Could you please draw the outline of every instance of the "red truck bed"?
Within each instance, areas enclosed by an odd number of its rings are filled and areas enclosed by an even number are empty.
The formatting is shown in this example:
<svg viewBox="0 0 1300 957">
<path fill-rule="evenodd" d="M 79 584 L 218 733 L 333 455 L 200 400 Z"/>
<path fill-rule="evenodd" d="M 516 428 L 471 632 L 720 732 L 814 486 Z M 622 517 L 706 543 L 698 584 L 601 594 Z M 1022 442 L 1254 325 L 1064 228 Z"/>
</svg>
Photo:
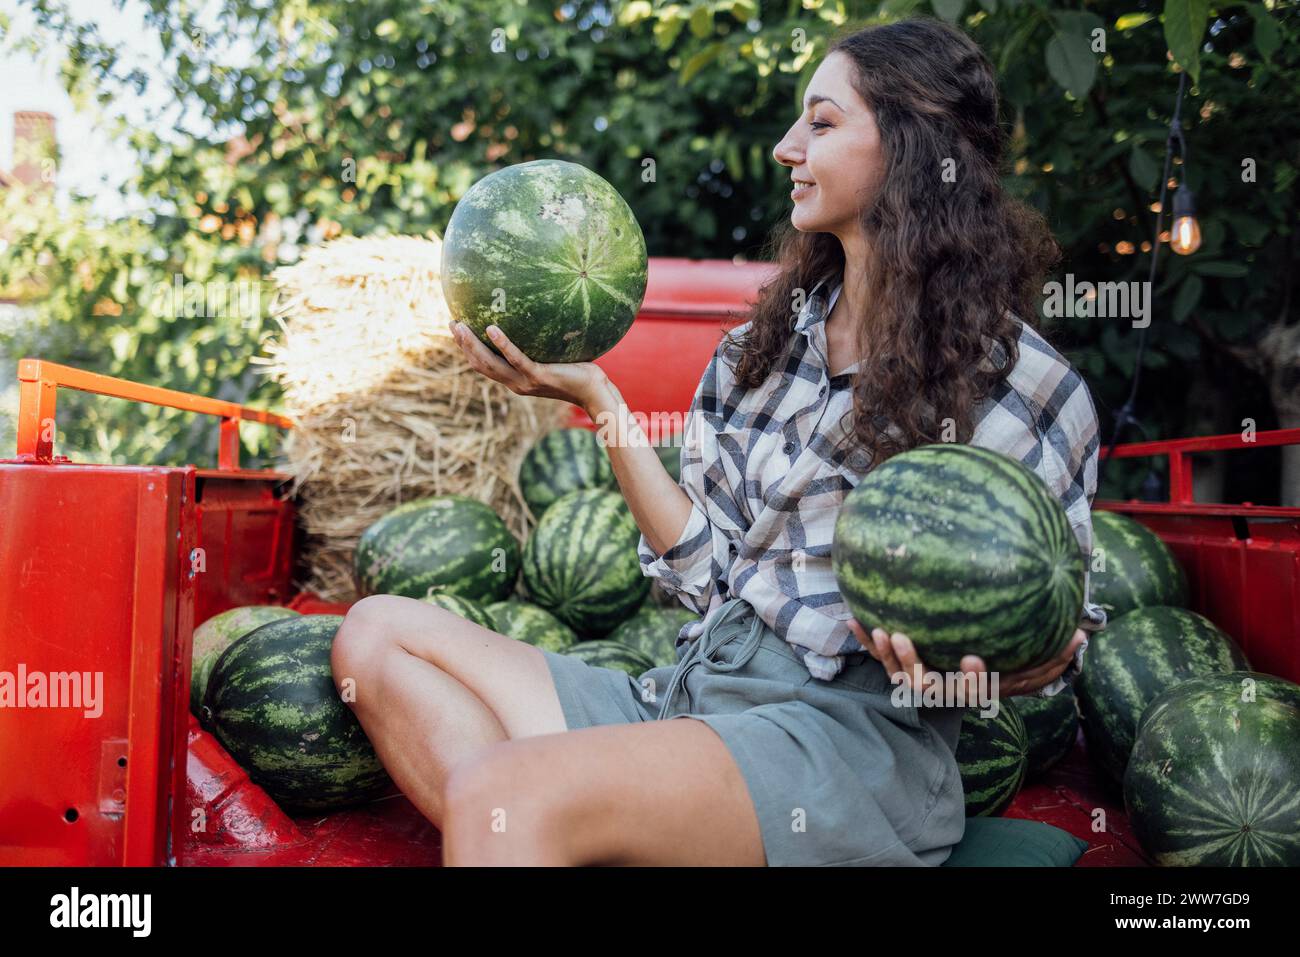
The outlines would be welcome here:
<svg viewBox="0 0 1300 957">
<path fill-rule="evenodd" d="M 400 794 L 356 810 L 290 820 L 188 714 L 190 645 L 194 625 L 232 606 L 281 603 L 305 612 L 340 611 L 292 588 L 299 539 L 294 504 L 282 494 L 287 475 L 239 468 L 237 430 L 242 419 L 291 428 L 286 419 L 229 403 L 157 389 L 27 359 L 19 364 L 21 400 L 17 455 L 0 463 L 0 667 L 103 676 L 98 715 L 78 708 L 14 709 L 0 727 L 0 864 L 141 865 L 436 865 L 440 862 L 439 835 Z M 1191 454 L 1300 443 L 1300 430 L 1258 433 L 1249 447 L 1236 435 L 1121 446 L 1116 455 L 1169 457 L 1170 503 L 1095 503 L 1132 514 L 1169 543 L 1188 571 L 1193 605 L 1238 639 L 1257 670 L 1300 681 L 1300 509 L 1193 503 L 1190 478 Z M 652 259 L 646 303 L 627 338 L 601 360 L 635 411 L 684 412 L 716 342 L 764 277 L 767 267 L 726 262 Z M 219 468 L 83 465 L 53 454 L 55 399 L 60 386 L 172 406 L 221 418 Z M 1145 864 L 1116 798 L 1099 790 L 1081 737 L 1071 755 L 1044 779 L 1025 788 L 1006 814 L 1053 823 L 1089 842 L 1080 867 Z M 1106 810 L 1104 832 L 1092 831 L 1096 808 Z"/>
</svg>

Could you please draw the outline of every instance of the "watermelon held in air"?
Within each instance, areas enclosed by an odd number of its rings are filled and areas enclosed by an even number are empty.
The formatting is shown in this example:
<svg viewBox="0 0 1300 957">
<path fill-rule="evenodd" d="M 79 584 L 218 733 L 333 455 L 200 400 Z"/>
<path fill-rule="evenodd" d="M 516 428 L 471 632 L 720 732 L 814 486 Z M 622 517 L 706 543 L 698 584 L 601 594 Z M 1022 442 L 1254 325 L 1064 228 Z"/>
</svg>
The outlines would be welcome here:
<svg viewBox="0 0 1300 957">
<path fill-rule="evenodd" d="M 1242 671 L 1190 679 L 1164 691 L 1151 702 L 1141 722 L 1123 781 L 1125 807 L 1137 839 L 1159 864 L 1167 866 L 1300 866 L 1300 686 L 1273 676 Z"/>
<path fill-rule="evenodd" d="M 202 701 L 212 669 L 220 655 L 235 641 L 264 624 L 278 619 L 298 616 L 299 612 L 280 606 L 244 606 L 230 609 L 207 619 L 193 633 L 191 680 L 191 711 L 200 717 Z"/>
<path fill-rule="evenodd" d="M 442 608 L 491 631 L 497 631 L 497 625 L 492 615 L 477 602 L 456 595 L 441 591 L 430 591 L 421 601 Z"/>
<path fill-rule="evenodd" d="M 549 612 L 537 605 L 515 599 L 488 605 L 488 611 L 496 622 L 498 632 L 541 649 L 556 652 L 565 652 L 579 640 L 571 629 Z"/>
<path fill-rule="evenodd" d="M 1012 700 L 1025 726 L 1028 743 L 1028 764 L 1026 774 L 1027 780 L 1035 779 L 1049 770 L 1068 754 L 1076 743 L 1079 724 L 1076 698 L 1071 687 L 1067 687 L 1053 696 L 1045 697 L 1030 694 L 1013 696 Z"/>
<path fill-rule="evenodd" d="M 631 617 L 611 632 L 609 638 L 639 651 L 659 666 L 673 665 L 677 664 L 676 640 L 682 629 L 687 623 L 700 620 L 701 615 L 683 606 L 678 602 L 676 608 L 666 608 L 647 602 Z"/>
<path fill-rule="evenodd" d="M 622 671 L 634 678 L 638 677 L 655 667 L 654 663 L 641 652 L 615 641 L 607 639 L 581 641 L 569 648 L 565 649 L 563 653 L 577 658 L 594 667 L 603 667 Z"/>
<path fill-rule="evenodd" d="M 869 633 L 874 626 L 907 634 L 927 668 L 956 673 L 965 654 L 980 655 L 989 671 L 1015 671 L 1040 664 L 1056 656 L 1067 645 L 1081 618 L 1084 594 L 1084 559 L 1063 506 L 1036 474 L 1007 455 L 964 444 L 931 444 L 896 455 L 869 472 L 846 497 L 836 522 L 831 558 L 839 588 L 855 618 Z"/>
<path fill-rule="evenodd" d="M 217 740 L 263 789 L 283 808 L 302 811 L 329 811 L 363 803 L 390 791 L 390 780 L 355 715 L 339 696 L 331 672 L 331 644 L 344 617 L 335 615 L 306 615 L 269 622 L 238 640 L 221 655 L 213 669 L 203 703 L 203 714 Z"/>
<path fill-rule="evenodd" d="M 544 159 L 509 166 L 481 178 L 459 199 L 443 237 L 441 272 L 444 295 L 452 316 L 465 324 L 496 352 L 485 331 L 495 323 L 524 354 L 538 362 L 587 362 L 609 351 L 628 331 L 642 303 L 647 284 L 648 263 L 644 236 L 631 208 L 608 182 L 583 166 L 562 160 Z"/>
<path fill-rule="evenodd" d="M 965 796 L 966 816 L 995 816 L 1001 814 L 1017 795 L 1026 777 L 1029 746 L 1025 726 L 1015 705 L 1008 699 L 1001 699 L 995 716 L 983 717 L 979 708 L 969 707 L 964 710 L 955 756 L 958 763 Z"/>
<path fill-rule="evenodd" d="M 1107 510 L 1092 512 L 1093 548 L 1089 586 L 1091 601 L 1105 609 L 1111 621 L 1136 608 L 1156 605 L 1182 607 L 1187 604 L 1188 590 L 1185 571 L 1167 545 L 1150 529 L 1128 516 Z"/>
<path fill-rule="evenodd" d="M 646 598 L 650 583 L 641 570 L 638 552 L 640 532 L 625 501 L 618 492 L 600 489 L 584 489 L 565 494 L 547 509 L 524 547 L 522 580 L 531 600 L 556 616 L 582 639 L 602 638 L 635 612 Z"/>
<path fill-rule="evenodd" d="M 1152 700 L 1163 691 L 1192 678 L 1249 669 L 1248 661 L 1235 641 L 1206 618 L 1190 610 L 1161 606 L 1151 606 L 1132 610 L 1092 636 L 1082 671 L 1074 684 L 1089 755 L 1112 785 L 1120 786 L 1143 712 Z"/>
<path fill-rule="evenodd" d="M 462 495 L 445 495 L 414 500 L 393 509 L 365 530 L 356 547 L 354 560 L 358 591 L 363 595 L 390 594 L 421 599 L 432 589 L 486 603 L 506 598 L 513 590 L 520 566 L 520 545 L 498 515 L 487 504 Z"/>
<path fill-rule="evenodd" d="M 519 475 L 520 490 L 532 514 L 539 518 L 556 499 L 569 492 L 587 488 L 617 489 L 617 483 L 608 455 L 595 432 L 581 428 L 566 428 L 551 431 L 538 440 L 522 459 Z"/>
</svg>

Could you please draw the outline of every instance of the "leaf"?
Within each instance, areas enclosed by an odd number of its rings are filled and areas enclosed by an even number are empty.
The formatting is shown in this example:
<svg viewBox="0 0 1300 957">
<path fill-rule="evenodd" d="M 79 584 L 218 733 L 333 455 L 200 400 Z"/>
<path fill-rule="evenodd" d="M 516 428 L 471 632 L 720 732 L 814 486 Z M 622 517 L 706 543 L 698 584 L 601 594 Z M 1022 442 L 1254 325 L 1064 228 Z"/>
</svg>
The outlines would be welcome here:
<svg viewBox="0 0 1300 957">
<path fill-rule="evenodd" d="M 1175 60 L 1189 74 L 1194 84 L 1199 81 L 1200 62 L 1199 57 L 1200 47 L 1208 23 L 1210 0 L 1166 0 L 1164 11 L 1164 32 L 1166 43 Z"/>
<path fill-rule="evenodd" d="M 713 32 L 713 13 L 706 5 L 699 5 L 692 11 L 689 20 L 690 33 L 694 36 L 701 39 L 711 36 Z"/>
<path fill-rule="evenodd" d="M 1134 179 L 1144 190 L 1149 191 L 1153 190 L 1157 184 L 1160 176 L 1160 171 L 1156 164 L 1138 144 L 1134 142 L 1129 159 L 1129 170 Z"/>
<path fill-rule="evenodd" d="M 698 51 L 688 59 L 679 76 L 679 85 L 686 85 L 700 70 L 718 57 L 726 47 L 722 42 L 715 42 Z"/>
<path fill-rule="evenodd" d="M 931 7 L 938 16 L 950 23 L 954 23 L 961 17 L 967 0 L 931 0 Z"/>
<path fill-rule="evenodd" d="M 632 0 L 618 13 L 617 22 L 619 26 L 629 26 L 653 16 L 653 8 L 649 0 Z"/>
<path fill-rule="evenodd" d="M 1249 267 L 1241 263 L 1222 261 L 1207 261 L 1193 264 L 1193 270 L 1202 275 L 1221 278 L 1241 278 L 1247 276 L 1250 272 Z"/>
<path fill-rule="evenodd" d="M 1282 41 L 1280 29 L 1276 21 L 1272 19 L 1267 8 L 1260 4 L 1251 4 L 1250 9 L 1255 24 L 1254 35 L 1254 42 L 1261 57 L 1267 61 L 1281 47 Z"/>
<path fill-rule="evenodd" d="M 657 21 L 652 30 L 658 47 L 662 50 L 667 50 L 673 46 L 685 22 L 681 17 L 673 15 Z"/>
<path fill-rule="evenodd" d="M 1056 82 L 1078 99 L 1084 98 L 1094 82 L 1097 66 L 1095 57 L 1085 36 L 1078 33 L 1057 32 L 1046 46 L 1046 62 L 1049 73 Z"/>
<path fill-rule="evenodd" d="M 1131 13 L 1120 16 L 1115 22 L 1116 28 L 1122 31 L 1134 29 L 1145 24 L 1155 18 L 1155 15 L 1151 13 Z"/>
<path fill-rule="evenodd" d="M 731 4 L 730 11 L 733 17 L 743 23 L 757 16 L 758 12 L 757 5 L 751 0 L 736 0 Z"/>
<path fill-rule="evenodd" d="M 1200 277 L 1195 275 L 1190 275 L 1184 281 L 1180 287 L 1172 305 L 1172 317 L 1176 323 L 1183 323 L 1199 302 L 1203 292 L 1204 284 Z"/>
</svg>

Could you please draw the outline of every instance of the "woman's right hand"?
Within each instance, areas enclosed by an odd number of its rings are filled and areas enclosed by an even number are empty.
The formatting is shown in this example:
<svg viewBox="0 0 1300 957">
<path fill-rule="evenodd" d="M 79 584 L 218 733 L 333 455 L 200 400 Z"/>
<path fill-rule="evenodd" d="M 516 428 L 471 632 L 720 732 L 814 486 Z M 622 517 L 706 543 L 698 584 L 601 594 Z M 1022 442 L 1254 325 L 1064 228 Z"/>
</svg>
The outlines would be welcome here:
<svg viewBox="0 0 1300 957">
<path fill-rule="evenodd" d="M 496 355 L 463 323 L 452 321 L 451 331 L 471 367 L 520 395 L 558 399 L 575 404 L 591 414 L 606 407 L 617 396 L 603 369 L 591 362 L 569 363 L 541 363 L 533 361 L 521 352 L 496 325 L 487 326 L 487 334 L 504 358 Z"/>
</svg>

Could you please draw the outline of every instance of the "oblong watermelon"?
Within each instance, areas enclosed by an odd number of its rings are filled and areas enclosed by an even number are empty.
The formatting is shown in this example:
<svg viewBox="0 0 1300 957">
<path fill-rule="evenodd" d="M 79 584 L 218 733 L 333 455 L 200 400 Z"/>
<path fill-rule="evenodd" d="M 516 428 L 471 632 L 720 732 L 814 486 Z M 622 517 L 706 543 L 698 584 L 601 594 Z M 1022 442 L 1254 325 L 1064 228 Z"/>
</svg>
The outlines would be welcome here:
<svg viewBox="0 0 1300 957">
<path fill-rule="evenodd" d="M 191 680 L 191 711 L 201 718 L 201 704 L 212 669 L 222 652 L 237 640 L 263 624 L 274 620 L 297 616 L 299 612 L 280 606 L 243 606 L 225 611 L 204 621 L 193 633 Z"/>
<path fill-rule="evenodd" d="M 1037 778 L 1049 770 L 1068 754 L 1076 743 L 1079 726 L 1076 698 L 1070 686 L 1052 696 L 1022 695 L 1013 696 L 1012 700 L 1025 726 L 1028 743 L 1027 781 Z"/>
<path fill-rule="evenodd" d="M 638 650 L 657 665 L 673 665 L 677 664 L 676 640 L 681 630 L 687 623 L 699 620 L 702 616 L 678 603 L 676 608 L 665 608 L 646 602 L 634 615 L 611 632 L 608 638 Z"/>
<path fill-rule="evenodd" d="M 649 274 L 645 238 L 629 206 L 607 181 L 581 165 L 561 160 L 544 159 L 514 165 L 484 176 L 465 193 L 455 207 L 443 237 L 441 268 L 442 287 L 450 312 L 496 352 L 484 330 L 495 323 L 523 353 L 538 362 L 587 362 L 607 352 L 625 335 L 641 306 Z"/>
<path fill-rule="evenodd" d="M 530 510 L 538 518 L 559 496 L 584 488 L 618 488 L 607 452 L 594 431 L 580 428 L 552 430 L 537 441 L 523 458 L 518 477 L 521 492 Z"/>
<path fill-rule="evenodd" d="M 482 606 L 478 603 L 460 596 L 444 592 L 435 591 L 428 593 L 421 601 L 440 607 L 476 624 L 493 631 L 498 630 L 494 617 Z"/>
<path fill-rule="evenodd" d="M 355 715 L 340 697 L 333 681 L 330 656 L 333 640 L 344 617 L 335 615 L 307 615 L 273 621 L 258 628 L 229 646 L 214 665 L 203 703 L 203 713 L 216 738 L 257 784 L 285 809 L 309 811 L 335 810 L 371 800 L 389 791 L 391 782 Z"/>
<path fill-rule="evenodd" d="M 603 667 L 623 671 L 633 677 L 638 677 L 655 666 L 653 662 L 642 653 L 621 643 L 606 639 L 581 641 L 569 648 L 565 649 L 564 653 L 579 659 L 594 667 Z"/>
<path fill-rule="evenodd" d="M 1114 786 L 1121 784 L 1140 719 L 1147 705 L 1164 690 L 1192 678 L 1250 668 L 1237 642 L 1207 619 L 1191 610 L 1151 605 L 1128 612 L 1091 638 L 1083 669 L 1075 683 L 1081 719 L 1089 754 Z"/>
<path fill-rule="evenodd" d="M 1182 607 L 1187 604 L 1188 588 L 1185 570 L 1165 543 L 1150 529 L 1128 516 L 1107 510 L 1099 510 L 1092 513 L 1094 543 L 1089 583 L 1091 600 L 1105 609 L 1112 620 L 1136 608 L 1155 605 Z"/>
<path fill-rule="evenodd" d="M 1125 808 L 1140 843 L 1159 864 L 1167 866 L 1300 866 L 1300 686 L 1273 676 L 1242 671 L 1190 679 L 1164 691 L 1151 702 L 1139 728 L 1123 782 Z"/>
<path fill-rule="evenodd" d="M 649 590 L 649 580 L 642 574 L 638 552 L 640 533 L 630 511 L 620 493 L 598 489 L 586 489 L 565 494 L 547 509 L 524 548 L 522 580 L 531 600 L 551 612 L 584 639 L 603 637 L 628 617 L 642 604 Z"/>
<path fill-rule="evenodd" d="M 488 611 L 497 623 L 497 632 L 542 649 L 557 652 L 564 652 L 579 641 L 576 634 L 566 625 L 549 612 L 533 603 L 513 599 L 488 606 Z"/>
<path fill-rule="evenodd" d="M 892 457 L 868 473 L 846 497 L 836 522 L 831 558 L 839 588 L 853 614 L 868 632 L 875 626 L 909 635 L 927 668 L 955 673 L 966 654 L 980 655 L 989 671 L 1015 671 L 1048 661 L 1065 647 L 1081 619 L 1084 591 L 1084 560 L 1062 505 L 1037 475 L 1019 462 L 997 452 L 962 444 L 933 444 L 919 447 Z"/>
<path fill-rule="evenodd" d="M 1028 765 L 1028 740 L 1024 724 L 1015 705 L 1008 699 L 1001 699 L 996 717 L 982 717 L 978 708 L 968 707 L 964 711 L 955 754 L 962 779 L 967 816 L 997 816 L 1008 807 L 1024 783 Z"/>
<path fill-rule="evenodd" d="M 362 594 L 391 594 L 420 599 L 431 589 L 483 602 L 502 600 L 513 591 L 520 566 L 520 549 L 517 541 L 502 520 L 488 505 L 466 496 L 448 495 L 418 499 L 397 507 L 366 529 L 357 544 L 354 559 L 358 591 Z"/>
</svg>

